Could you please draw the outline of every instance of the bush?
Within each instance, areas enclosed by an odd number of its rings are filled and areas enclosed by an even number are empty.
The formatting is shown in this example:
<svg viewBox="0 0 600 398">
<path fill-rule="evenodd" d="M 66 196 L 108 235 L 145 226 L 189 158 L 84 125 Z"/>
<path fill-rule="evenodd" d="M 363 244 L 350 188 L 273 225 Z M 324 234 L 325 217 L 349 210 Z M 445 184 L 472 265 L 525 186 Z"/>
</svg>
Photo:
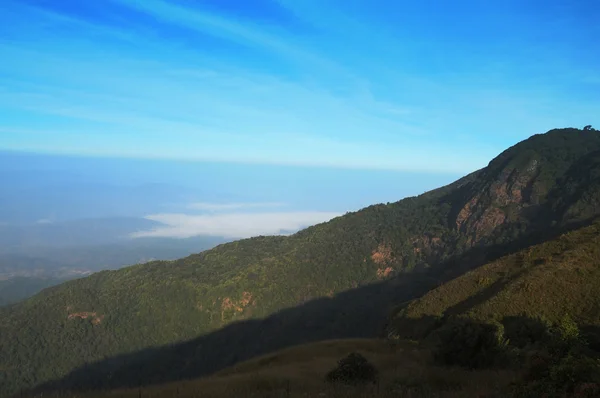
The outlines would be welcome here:
<svg viewBox="0 0 600 398">
<path fill-rule="evenodd" d="M 357 353 L 351 353 L 346 357 L 338 361 L 338 366 L 327 374 L 326 379 L 329 382 L 339 382 L 352 385 L 370 383 L 368 382 L 374 383 L 377 381 L 378 373 L 377 369 L 363 356 Z"/>
<path fill-rule="evenodd" d="M 560 358 L 565 356 L 570 353 L 578 353 L 584 350 L 586 346 L 586 342 L 581 337 L 580 331 L 578 326 L 569 315 L 565 315 L 561 320 L 550 329 L 549 340 L 547 345 L 549 350 L 555 357 Z"/>
<path fill-rule="evenodd" d="M 500 324 L 492 324 L 480 323 L 468 318 L 455 318 L 450 320 L 437 332 L 438 342 L 434 355 L 436 361 L 444 365 L 455 365 L 471 369 L 486 368 L 497 364 L 505 358 L 507 343 L 504 337 L 504 327 Z"/>
<path fill-rule="evenodd" d="M 542 317 L 531 318 L 526 316 L 511 316 L 509 317 L 505 317 L 502 322 L 505 328 L 505 335 L 510 342 L 511 345 L 516 347 L 521 348 L 537 344 L 542 344 L 547 342 L 550 335 L 551 323 Z"/>
<path fill-rule="evenodd" d="M 578 340 L 580 336 L 580 332 L 578 326 L 570 316 L 567 313 L 554 328 L 556 335 L 562 340 L 566 342 L 574 342 Z"/>
<path fill-rule="evenodd" d="M 597 353 L 587 347 L 586 342 L 582 339 L 578 325 L 567 315 L 550 328 L 546 344 L 537 351 L 532 353 L 526 366 L 527 372 L 524 378 L 516 387 L 517 397 L 536 397 L 540 396 L 555 397 L 600 397 L 600 362 L 596 357 Z"/>
<path fill-rule="evenodd" d="M 573 392 L 577 386 L 583 384 L 596 383 L 600 382 L 600 364 L 598 360 L 585 356 L 579 356 L 569 355 L 560 360 L 557 364 L 550 369 L 549 375 L 549 379 L 554 385 L 563 387 L 569 392 Z"/>
<path fill-rule="evenodd" d="M 516 397 L 538 397 L 542 396 L 555 397 L 566 397 L 570 396 L 585 397 L 596 397 L 600 396 L 600 362 L 596 359 L 583 355 L 574 355 L 570 354 L 562 358 L 548 361 L 536 369 L 530 369 L 529 374 L 516 388 Z"/>
</svg>

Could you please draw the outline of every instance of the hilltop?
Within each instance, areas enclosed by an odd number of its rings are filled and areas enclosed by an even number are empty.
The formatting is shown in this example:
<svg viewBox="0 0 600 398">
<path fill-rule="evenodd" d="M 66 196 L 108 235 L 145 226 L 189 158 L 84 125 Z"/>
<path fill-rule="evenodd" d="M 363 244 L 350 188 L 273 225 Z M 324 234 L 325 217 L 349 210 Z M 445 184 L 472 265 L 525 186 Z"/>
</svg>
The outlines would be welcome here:
<svg viewBox="0 0 600 398">
<path fill-rule="evenodd" d="M 106 271 L 50 288 L 30 299 L 0 311 L 0 384 L 6 394 L 58 379 L 44 388 L 115 388 L 179 380 L 211 373 L 246 359 L 300 343 L 336 338 L 375 337 L 381 333 L 391 308 L 420 297 L 441 284 L 501 256 L 554 237 L 568 229 L 584 225 L 600 213 L 600 134 L 594 130 L 560 129 L 532 137 L 504 151 L 486 167 L 440 189 L 394 203 L 375 205 L 307 229 L 288 237 L 260 237 L 233 242 L 177 261 L 148 263 L 115 271 Z"/>
</svg>

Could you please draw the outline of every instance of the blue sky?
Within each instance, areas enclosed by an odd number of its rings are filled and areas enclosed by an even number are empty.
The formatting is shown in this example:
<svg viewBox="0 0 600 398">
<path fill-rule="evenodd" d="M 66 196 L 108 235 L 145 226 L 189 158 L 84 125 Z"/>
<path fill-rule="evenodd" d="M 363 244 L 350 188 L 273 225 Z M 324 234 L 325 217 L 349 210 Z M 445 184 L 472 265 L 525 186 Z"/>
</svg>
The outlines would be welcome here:
<svg viewBox="0 0 600 398">
<path fill-rule="evenodd" d="M 440 186 L 485 165 L 501 151 L 527 137 L 557 127 L 600 126 L 600 4 L 596 0 L 410 1 L 354 0 L 97 0 L 3 0 L 0 15 L 0 152 L 4 175 L 16 184 L 0 222 L 59 221 L 69 217 L 142 216 L 164 223 L 165 229 L 137 232 L 137 236 L 189 236 L 208 233 L 239 237 L 296 229 L 373 203 L 393 201 Z M 51 157 L 20 156 L 14 152 L 39 153 Z M 53 192 L 51 204 L 45 193 Z"/>
<path fill-rule="evenodd" d="M 463 174 L 486 165 L 491 158 L 519 140 L 554 127 L 600 125 L 600 53 L 596 44 L 600 33 L 600 4 L 596 1 L 435 1 L 259 0 L 249 1 L 101 0 L 3 0 L 0 23 L 0 149 L 92 156 L 158 158 L 353 168 Z"/>
</svg>

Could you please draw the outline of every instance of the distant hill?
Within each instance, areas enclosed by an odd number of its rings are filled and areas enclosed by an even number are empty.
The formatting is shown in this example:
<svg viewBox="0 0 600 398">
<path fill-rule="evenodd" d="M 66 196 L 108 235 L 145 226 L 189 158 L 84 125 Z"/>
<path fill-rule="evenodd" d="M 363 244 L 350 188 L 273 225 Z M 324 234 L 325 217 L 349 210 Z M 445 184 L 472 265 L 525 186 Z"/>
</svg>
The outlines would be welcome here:
<svg viewBox="0 0 600 398">
<path fill-rule="evenodd" d="M 133 232 L 155 228 L 163 224 L 142 218 L 130 217 L 107 217 L 105 218 L 90 218 L 71 220 L 59 222 L 43 222 L 31 224 L 0 224 L 0 252 L 14 252 L 22 248 L 41 247 L 49 247 L 60 248 L 80 246 L 90 246 L 122 243 L 130 239 L 129 235 Z"/>
<path fill-rule="evenodd" d="M 123 240 L 117 243 L 69 246 L 53 246 L 49 245 L 31 246 L 0 250 L 0 280 L 15 277 L 39 277 L 69 279 L 75 277 L 88 275 L 96 271 L 107 269 L 116 269 L 128 265 L 132 265 L 157 260 L 171 260 L 214 247 L 218 244 L 225 242 L 227 238 L 207 236 L 200 236 L 185 239 L 163 238 L 147 238 Z"/>
<path fill-rule="evenodd" d="M 97 271 L 107 269 L 116 269 L 129 265 L 144 263 L 157 260 L 172 260 L 196 252 L 210 248 L 227 240 L 221 237 L 201 236 L 183 239 L 157 238 L 130 239 L 117 243 L 99 245 L 58 247 L 50 246 L 29 246 L 0 250 L 0 307 L 5 305 L 14 303 L 38 293 L 43 289 L 73 279 L 87 276 Z"/>
<path fill-rule="evenodd" d="M 336 338 L 371 337 L 381 333 L 391 308 L 422 296 L 429 290 L 483 264 L 533 244 L 553 238 L 567 229 L 582 226 L 600 213 L 600 134 L 594 130 L 560 129 L 532 137 L 504 151 L 486 167 L 442 188 L 391 204 L 372 206 L 306 229 L 288 237 L 258 237 L 221 245 L 213 249 L 172 262 L 156 262 L 100 273 L 51 288 L 26 301 L 0 311 L 0 384 L 8 393 L 56 379 L 48 388 L 109 388 L 165 382 L 207 374 L 249 358 L 300 343 Z"/>
<path fill-rule="evenodd" d="M 10 279 L 0 280 L 0 307 L 18 302 L 35 294 L 48 287 L 60 284 L 65 280 L 41 277 L 16 277 Z"/>
</svg>

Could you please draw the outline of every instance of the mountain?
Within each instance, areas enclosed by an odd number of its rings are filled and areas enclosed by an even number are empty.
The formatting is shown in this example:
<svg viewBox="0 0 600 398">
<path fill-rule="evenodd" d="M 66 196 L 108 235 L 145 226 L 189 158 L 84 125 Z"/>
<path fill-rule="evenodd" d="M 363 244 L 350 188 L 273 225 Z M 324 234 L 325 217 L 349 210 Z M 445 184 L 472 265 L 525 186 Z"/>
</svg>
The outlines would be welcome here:
<svg viewBox="0 0 600 398">
<path fill-rule="evenodd" d="M 470 271 L 433 289 L 423 296 L 399 306 L 391 318 L 387 333 L 408 338 L 424 338 L 449 317 L 466 315 L 481 322 L 498 322 L 503 323 L 510 338 L 510 330 L 518 319 L 532 319 L 539 317 L 553 323 L 559 322 L 566 313 L 583 328 L 596 333 L 588 337 L 591 342 L 600 343 L 600 334 L 594 336 L 600 329 L 600 266 L 600 219 L 590 225 L 574 230 L 555 238 L 508 255 Z"/>
<path fill-rule="evenodd" d="M 108 373 L 106 363 L 84 367 L 58 384 L 45 386 L 50 389 L 108 386 L 105 380 L 110 376 L 113 387 L 131 386 L 142 380 L 152 380 L 137 387 L 92 395 L 112 397 L 164 396 L 195 397 L 200 390 L 205 397 L 270 396 L 338 396 L 342 397 L 389 396 L 460 397 L 513 396 L 527 366 L 523 358 L 541 348 L 535 345 L 535 320 L 542 319 L 558 325 L 566 313 L 576 319 L 588 344 L 600 354 L 600 302 L 597 292 L 600 285 L 600 219 L 590 225 L 572 230 L 555 238 L 502 257 L 451 280 L 396 309 L 385 332 L 390 339 L 359 339 L 329 340 L 291 347 L 236 364 L 209 377 L 195 378 L 194 371 L 218 359 L 220 353 L 203 347 L 228 347 L 230 352 L 243 353 L 248 345 L 260 345 L 282 334 L 305 332 L 297 318 L 302 309 L 294 309 L 291 314 L 276 314 L 263 323 L 236 325 L 203 338 L 139 355 L 135 359 L 123 361 L 127 366 Z M 504 326 L 504 333 L 513 354 L 518 353 L 518 366 L 506 366 L 489 369 L 472 369 L 443 366 L 435 360 L 435 345 L 430 344 L 451 316 L 466 316 L 483 324 L 498 322 Z M 335 367 L 336 362 L 351 352 L 357 352 L 365 356 L 379 371 L 380 376 L 377 385 L 366 389 L 332 386 L 325 382 L 324 376 Z M 257 342 L 259 334 L 268 336 Z M 544 396 L 537 392 L 527 396 Z M 327 323 L 319 320 L 322 327 Z"/>
<path fill-rule="evenodd" d="M 439 285 L 490 261 L 589 223 L 600 211 L 600 134 L 593 130 L 561 129 L 532 137 L 504 151 L 486 167 L 442 188 L 394 203 L 375 205 L 307 229 L 288 237 L 259 237 L 234 242 L 176 261 L 152 263 L 103 272 L 51 288 L 22 303 L 0 310 L 0 384 L 7 394 L 53 380 L 46 388 L 112 388 L 173 381 L 211 373 L 240 361 L 300 343 L 336 338 L 375 337 L 383 331 L 390 309 L 420 297 Z"/>
</svg>

